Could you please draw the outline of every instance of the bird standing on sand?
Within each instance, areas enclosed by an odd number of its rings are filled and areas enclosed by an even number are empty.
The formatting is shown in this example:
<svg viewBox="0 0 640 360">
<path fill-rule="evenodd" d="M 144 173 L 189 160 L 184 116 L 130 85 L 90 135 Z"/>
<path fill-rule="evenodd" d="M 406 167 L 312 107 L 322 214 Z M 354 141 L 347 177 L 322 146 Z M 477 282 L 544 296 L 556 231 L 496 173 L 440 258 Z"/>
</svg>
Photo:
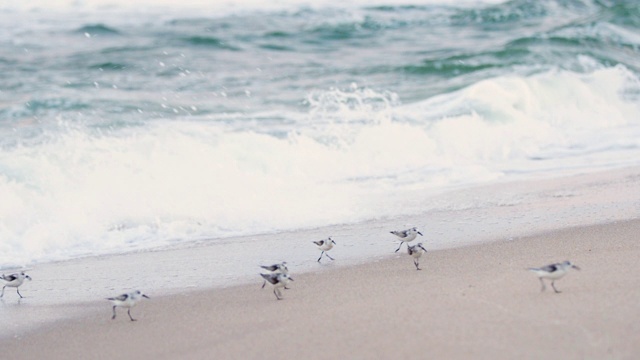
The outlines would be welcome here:
<svg viewBox="0 0 640 360">
<path fill-rule="evenodd" d="M 261 265 L 260 267 L 271 272 L 273 274 L 278 273 L 287 274 L 289 273 L 288 268 L 286 264 L 288 264 L 286 262 L 282 262 L 282 263 L 275 264 L 267 266 Z M 263 283 L 262 288 L 264 288 L 266 284 L 266 279 Z M 287 288 L 285 286 L 285 289 L 289 289 Z"/>
<path fill-rule="evenodd" d="M 401 241 L 399 247 L 394 251 L 397 252 L 400 250 L 402 244 L 406 242 L 407 243 L 411 242 L 412 241 L 416 238 L 419 233 L 420 237 L 424 235 L 422 233 L 418 231 L 416 227 L 414 227 L 409 229 L 396 231 L 392 231 L 389 233 L 396 235 Z"/>
<path fill-rule="evenodd" d="M 317 261 L 319 263 L 322 257 L 325 253 L 326 252 L 333 248 L 333 245 L 337 243 L 330 237 L 326 239 L 317 241 L 313 241 L 313 243 L 317 245 L 318 249 L 320 249 L 322 252 L 320 256 Z M 329 259 L 334 260 L 330 255 L 326 254 L 326 255 Z"/>
<path fill-rule="evenodd" d="M 260 274 L 265 280 L 265 284 L 263 284 L 263 288 L 268 281 L 274 288 L 274 293 L 277 299 L 280 300 L 282 295 L 279 289 L 282 288 L 286 288 L 289 282 L 295 280 L 287 274 L 279 273 L 264 274 Z"/>
<path fill-rule="evenodd" d="M 542 285 L 541 291 L 544 291 L 546 288 L 543 279 L 550 279 L 552 287 L 556 293 L 561 293 L 555 288 L 554 284 L 555 280 L 562 278 L 567 273 L 570 268 L 573 268 L 580 271 L 580 268 L 569 261 L 563 261 L 565 262 L 547 265 L 543 267 L 537 268 L 530 268 L 527 270 L 534 272 L 538 277 Z"/>
<path fill-rule="evenodd" d="M 15 287 L 18 295 L 22 298 L 24 297 L 20 293 L 18 288 L 23 284 L 25 278 L 31 281 L 32 279 L 31 277 L 23 272 L 19 272 L 21 273 L 16 273 L 8 275 L 2 275 L 0 278 L 8 282 L 2 287 L 2 293 L 0 296 L 1 299 L 3 297 L 5 288 L 8 287 Z"/>
<path fill-rule="evenodd" d="M 421 270 L 419 267 L 419 259 L 423 254 L 427 252 L 427 250 L 422 246 L 422 242 L 412 246 L 408 245 L 408 254 L 414 258 L 413 262 L 416 267 L 417 270 Z"/>
<path fill-rule="evenodd" d="M 133 319 L 130 313 L 131 308 L 137 305 L 137 304 L 143 297 L 149 299 L 147 295 L 143 294 L 138 290 L 130 293 L 126 293 L 116 297 L 107 298 L 113 305 L 113 312 L 112 319 L 116 319 L 116 307 L 121 307 L 128 308 L 128 314 L 132 322 L 137 320 Z"/>
</svg>

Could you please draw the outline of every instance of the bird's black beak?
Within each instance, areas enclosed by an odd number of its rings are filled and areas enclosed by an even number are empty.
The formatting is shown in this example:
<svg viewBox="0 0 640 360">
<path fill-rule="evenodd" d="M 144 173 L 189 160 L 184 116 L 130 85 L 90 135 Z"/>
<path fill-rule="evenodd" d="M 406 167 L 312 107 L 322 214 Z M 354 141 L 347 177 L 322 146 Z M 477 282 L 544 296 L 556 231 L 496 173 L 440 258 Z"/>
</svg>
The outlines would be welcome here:
<svg viewBox="0 0 640 360">
<path fill-rule="evenodd" d="M 27 275 L 26 278 L 28 278 L 31 282 L 32 278 L 31 277 Z"/>
<path fill-rule="evenodd" d="M 581 270 L 582 269 L 575 265 L 572 265 L 572 269 L 573 268 L 577 270 Z"/>
<path fill-rule="evenodd" d="M 148 299 L 149 299 L 151 298 L 146 295 L 144 293 L 142 296 Z"/>
<path fill-rule="evenodd" d="M 417 233 L 422 236 L 424 235 L 422 233 L 418 231 Z"/>
<path fill-rule="evenodd" d="M 294 281 L 294 279 L 293 278 L 289 278 L 290 281 Z"/>
</svg>

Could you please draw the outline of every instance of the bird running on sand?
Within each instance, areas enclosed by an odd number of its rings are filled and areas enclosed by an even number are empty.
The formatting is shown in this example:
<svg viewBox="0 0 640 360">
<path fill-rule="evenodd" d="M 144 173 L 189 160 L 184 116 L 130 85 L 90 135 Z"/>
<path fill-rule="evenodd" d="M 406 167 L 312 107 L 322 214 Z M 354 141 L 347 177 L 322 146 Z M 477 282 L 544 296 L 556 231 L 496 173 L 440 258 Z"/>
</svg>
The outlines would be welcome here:
<svg viewBox="0 0 640 360">
<path fill-rule="evenodd" d="M 128 308 L 127 312 L 132 322 L 137 320 L 132 317 L 130 313 L 131 308 L 137 305 L 137 304 L 143 297 L 149 299 L 147 295 L 140 293 L 142 292 L 138 290 L 133 292 L 123 294 L 116 297 L 107 298 L 113 305 L 113 312 L 112 319 L 116 319 L 116 307 L 121 307 Z"/>
<path fill-rule="evenodd" d="M 31 281 L 32 279 L 31 277 L 23 272 L 19 272 L 21 273 L 16 273 L 8 275 L 2 275 L 0 278 L 8 282 L 2 287 L 2 293 L 0 296 L 1 299 L 3 297 L 5 288 L 8 287 L 15 287 L 18 295 L 22 298 L 24 297 L 20 293 L 18 288 L 23 284 L 25 278 Z"/>
<path fill-rule="evenodd" d="M 419 259 L 423 254 L 427 252 L 427 250 L 422 246 L 422 242 L 412 246 L 408 245 L 408 254 L 414 258 L 413 262 L 416 267 L 417 270 L 421 270 L 419 267 Z"/>
<path fill-rule="evenodd" d="M 330 250 L 331 250 L 336 243 L 331 237 L 327 237 L 329 238 L 317 241 L 313 241 L 314 244 L 322 251 L 320 256 L 317 261 L 319 263 L 323 255 L 326 255 L 329 259 L 334 260 L 328 253 L 325 253 Z"/>
<path fill-rule="evenodd" d="M 409 229 L 404 230 L 392 231 L 389 233 L 396 235 L 400 240 L 401 241 L 399 247 L 394 251 L 397 252 L 400 250 L 402 244 L 406 242 L 407 243 L 411 242 L 412 241 L 416 238 L 419 233 L 420 237 L 424 235 L 422 233 L 418 231 L 416 227 L 414 227 Z"/>
<path fill-rule="evenodd" d="M 261 273 L 260 275 L 265 279 L 265 283 L 262 285 L 263 289 L 267 281 L 273 286 L 274 290 L 273 292 L 278 300 L 282 299 L 282 295 L 279 288 L 286 288 L 290 281 L 295 280 L 287 274 L 279 273 L 275 273 L 265 274 Z"/>
<path fill-rule="evenodd" d="M 552 287 L 556 293 L 561 293 L 555 288 L 554 284 L 555 280 L 562 278 L 567 273 L 570 268 L 573 268 L 580 271 L 580 268 L 569 261 L 563 261 L 565 262 L 547 265 L 539 268 L 530 268 L 527 270 L 534 272 L 538 277 L 542 285 L 541 291 L 545 291 L 546 287 L 543 279 L 550 279 Z"/>
<path fill-rule="evenodd" d="M 287 265 L 286 261 L 281 263 L 266 266 L 262 265 L 260 265 L 260 267 L 271 272 L 273 274 L 280 273 L 284 274 L 288 274 L 289 273 Z M 264 282 L 262 286 L 263 289 L 266 284 L 266 280 L 264 280 Z M 287 288 L 285 287 L 285 289 L 289 289 Z"/>
</svg>

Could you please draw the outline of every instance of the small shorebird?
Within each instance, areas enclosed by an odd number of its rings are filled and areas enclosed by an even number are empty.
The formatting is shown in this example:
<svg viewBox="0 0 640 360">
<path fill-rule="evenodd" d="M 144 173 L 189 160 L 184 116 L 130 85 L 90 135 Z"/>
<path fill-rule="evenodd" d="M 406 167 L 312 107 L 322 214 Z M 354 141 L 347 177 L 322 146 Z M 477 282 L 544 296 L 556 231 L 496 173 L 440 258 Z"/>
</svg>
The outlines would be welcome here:
<svg viewBox="0 0 640 360">
<path fill-rule="evenodd" d="M 18 288 L 23 284 L 25 278 L 31 281 L 32 279 L 31 277 L 23 272 L 19 272 L 21 273 L 16 273 L 8 275 L 2 275 L 0 278 L 8 282 L 2 287 L 2 293 L 0 296 L 1 299 L 3 297 L 5 288 L 8 287 L 15 287 L 18 295 L 22 298 L 24 297 L 20 293 Z"/>
<path fill-rule="evenodd" d="M 397 252 L 400 250 L 402 244 L 406 242 L 407 243 L 411 242 L 412 241 L 416 238 L 419 233 L 420 237 L 424 235 L 422 233 L 418 231 L 416 227 L 414 227 L 409 229 L 396 231 L 392 231 L 389 233 L 396 235 L 401 241 L 399 247 L 394 251 Z"/>
<path fill-rule="evenodd" d="M 423 254 L 427 252 L 427 250 L 422 246 L 422 242 L 412 246 L 408 245 L 408 254 L 414 258 L 413 262 L 416 267 L 417 270 L 421 270 L 419 267 L 419 259 Z"/>
<path fill-rule="evenodd" d="M 325 253 L 326 252 L 333 248 L 333 245 L 337 243 L 330 237 L 326 238 L 328 239 L 325 239 L 317 241 L 313 241 L 313 243 L 317 245 L 318 249 L 320 249 L 322 252 L 320 256 L 317 261 L 319 263 L 322 257 Z M 328 253 L 326 255 L 329 259 L 334 260 Z"/>
<path fill-rule="evenodd" d="M 128 308 L 128 314 L 132 322 L 137 320 L 133 319 L 130 313 L 131 308 L 137 305 L 137 304 L 143 297 L 149 299 L 148 295 L 142 294 L 139 290 L 132 292 L 123 294 L 117 297 L 107 298 L 113 305 L 113 312 L 112 319 L 116 319 L 116 307 L 121 307 Z"/>
<path fill-rule="evenodd" d="M 573 268 L 580 271 L 580 268 L 569 261 L 563 261 L 565 262 L 547 265 L 543 267 L 537 268 L 530 268 L 527 270 L 534 272 L 538 277 L 542 285 L 541 291 L 544 291 L 546 288 L 543 279 L 550 279 L 552 287 L 556 293 L 561 293 L 555 288 L 554 284 L 555 280 L 562 278 L 567 273 L 570 268 Z"/>
<path fill-rule="evenodd" d="M 262 268 L 269 271 L 273 274 L 274 273 L 278 273 L 287 274 L 289 273 L 288 268 L 286 265 L 287 264 L 286 262 L 282 262 L 282 263 L 275 264 L 267 266 L 261 265 L 259 266 Z M 262 286 L 263 289 L 266 284 L 266 280 L 265 280 Z M 285 289 L 289 289 L 286 287 L 285 285 Z"/>
<path fill-rule="evenodd" d="M 265 283 L 263 285 L 263 289 L 268 281 L 274 288 L 274 293 L 277 299 L 280 300 L 282 295 L 279 289 L 282 288 L 286 288 L 289 282 L 295 280 L 287 274 L 279 273 L 275 273 L 265 274 L 261 273 L 260 275 L 265 279 Z"/>
</svg>

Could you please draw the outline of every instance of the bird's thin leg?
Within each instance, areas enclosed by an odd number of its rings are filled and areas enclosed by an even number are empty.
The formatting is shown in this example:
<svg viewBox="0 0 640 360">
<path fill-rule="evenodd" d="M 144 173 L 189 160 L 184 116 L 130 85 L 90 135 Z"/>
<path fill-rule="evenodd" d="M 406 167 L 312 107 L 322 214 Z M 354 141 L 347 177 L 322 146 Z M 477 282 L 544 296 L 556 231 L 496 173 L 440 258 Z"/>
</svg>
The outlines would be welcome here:
<svg viewBox="0 0 640 360">
<path fill-rule="evenodd" d="M 541 292 L 545 291 L 546 287 L 542 278 L 539 278 L 540 281 L 542 286 L 541 288 Z"/>
<path fill-rule="evenodd" d="M 3 286 L 2 291 L 2 295 L 1 293 L 0 298 L 2 298 L 4 294 L 4 291 L 6 287 L 6 286 L 7 285 Z"/>
<path fill-rule="evenodd" d="M 322 251 L 320 256 L 317 261 L 317 262 L 321 262 L 320 261 L 324 253 L 324 251 Z"/>
<path fill-rule="evenodd" d="M 397 252 L 400 250 L 401 246 L 404 242 L 401 241 L 399 247 L 394 251 Z"/>
<path fill-rule="evenodd" d="M 554 285 L 554 280 L 553 282 L 552 280 L 551 285 L 556 293 L 560 293 L 562 291 L 559 291 L 556 289 Z"/>
<path fill-rule="evenodd" d="M 264 288 L 266 284 L 266 279 L 263 283 L 262 288 L 261 286 L 262 290 Z"/>
<path fill-rule="evenodd" d="M 128 314 L 131 320 L 132 321 L 136 321 L 136 319 L 133 319 L 130 313 L 130 307 L 128 310 Z"/>
<path fill-rule="evenodd" d="M 419 267 L 419 262 L 414 260 L 414 265 L 415 265 L 417 270 L 421 270 Z"/>
<path fill-rule="evenodd" d="M 331 257 L 327 252 L 325 255 L 326 256 L 330 259 L 333 260 L 335 260 L 335 259 Z"/>
<path fill-rule="evenodd" d="M 277 299 L 277 300 L 281 300 L 281 299 L 278 293 L 278 289 L 274 289 L 274 293 Z"/>
<path fill-rule="evenodd" d="M 116 307 L 114 304 L 113 309 L 113 311 L 112 320 L 116 318 Z"/>
<path fill-rule="evenodd" d="M 21 297 L 19 298 L 23 298 L 23 297 L 19 292 L 19 288 L 16 288 L 17 292 L 17 294 Z"/>
</svg>

